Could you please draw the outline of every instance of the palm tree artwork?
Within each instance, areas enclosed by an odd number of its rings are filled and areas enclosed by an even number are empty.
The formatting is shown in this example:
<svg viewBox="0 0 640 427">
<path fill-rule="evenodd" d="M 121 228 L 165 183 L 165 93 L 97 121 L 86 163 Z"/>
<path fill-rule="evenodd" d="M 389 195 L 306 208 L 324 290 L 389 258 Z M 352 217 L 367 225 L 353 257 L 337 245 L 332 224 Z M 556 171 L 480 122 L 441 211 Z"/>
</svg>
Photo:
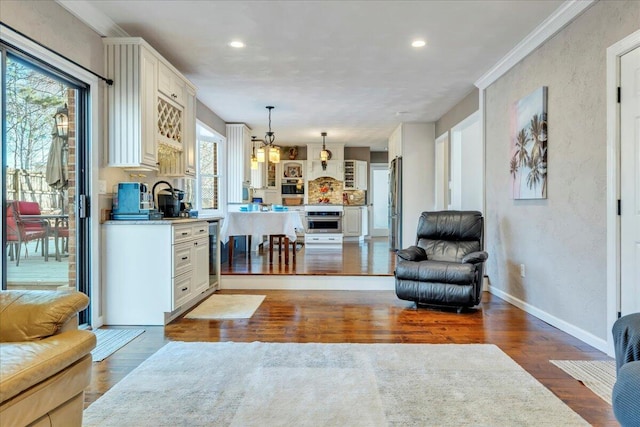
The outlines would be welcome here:
<svg viewBox="0 0 640 427">
<path fill-rule="evenodd" d="M 547 197 L 547 87 L 543 86 L 516 102 L 513 107 L 512 146 L 509 168 L 511 177 L 512 189 L 512 195 L 514 199 L 543 199 Z"/>
</svg>

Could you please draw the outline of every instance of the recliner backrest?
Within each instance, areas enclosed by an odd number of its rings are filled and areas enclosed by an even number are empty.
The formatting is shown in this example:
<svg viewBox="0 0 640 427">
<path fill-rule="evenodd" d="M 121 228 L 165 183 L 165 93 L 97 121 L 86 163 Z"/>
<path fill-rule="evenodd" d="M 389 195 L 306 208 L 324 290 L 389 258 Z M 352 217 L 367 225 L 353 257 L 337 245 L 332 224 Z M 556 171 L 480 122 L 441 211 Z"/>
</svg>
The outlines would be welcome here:
<svg viewBox="0 0 640 427">
<path fill-rule="evenodd" d="M 429 260 L 460 262 L 463 257 L 469 253 L 482 250 L 483 246 L 483 218 L 481 213 L 476 211 L 438 211 L 434 212 L 422 212 L 418 224 L 416 245 L 424 249 Z"/>
</svg>

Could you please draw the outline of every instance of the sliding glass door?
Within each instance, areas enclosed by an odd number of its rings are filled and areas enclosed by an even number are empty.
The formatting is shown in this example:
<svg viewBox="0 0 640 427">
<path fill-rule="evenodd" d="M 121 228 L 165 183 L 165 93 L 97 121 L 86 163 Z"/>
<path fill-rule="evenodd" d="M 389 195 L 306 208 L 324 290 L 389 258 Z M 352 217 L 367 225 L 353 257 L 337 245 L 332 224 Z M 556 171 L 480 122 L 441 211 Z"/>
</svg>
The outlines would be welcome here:
<svg viewBox="0 0 640 427">
<path fill-rule="evenodd" d="M 2 196 L 3 206 L 2 229 L 2 289 L 33 289 L 55 291 L 65 287 L 71 287 L 89 294 L 88 277 L 88 255 L 85 250 L 89 237 L 87 220 L 82 213 L 87 180 L 87 89 L 83 84 L 5 45 L 0 45 L 2 60 L 0 72 L 2 77 Z M 85 324 L 88 320 L 86 312 L 81 314 L 81 321 Z"/>
</svg>

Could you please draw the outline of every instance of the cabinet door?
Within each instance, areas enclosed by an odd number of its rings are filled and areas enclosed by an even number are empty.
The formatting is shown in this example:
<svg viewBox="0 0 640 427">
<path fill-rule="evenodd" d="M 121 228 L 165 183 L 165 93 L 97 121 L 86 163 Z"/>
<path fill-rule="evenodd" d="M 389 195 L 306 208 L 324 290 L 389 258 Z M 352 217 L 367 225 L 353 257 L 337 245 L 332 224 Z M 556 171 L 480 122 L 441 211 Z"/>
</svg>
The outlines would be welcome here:
<svg viewBox="0 0 640 427">
<path fill-rule="evenodd" d="M 367 190 L 367 180 L 368 170 L 366 161 L 355 161 L 355 189 L 360 190 Z"/>
<path fill-rule="evenodd" d="M 156 121 L 157 114 L 155 101 L 156 99 L 156 83 L 155 75 L 157 71 L 158 61 L 150 52 L 145 49 L 141 49 L 140 67 L 141 79 L 141 118 L 142 122 L 141 131 L 141 164 L 154 168 L 158 167 L 157 147 L 155 135 Z"/>
<path fill-rule="evenodd" d="M 360 208 L 344 208 L 343 228 L 343 232 L 345 237 L 352 237 L 360 235 L 361 227 L 361 212 Z"/>
<path fill-rule="evenodd" d="M 185 100 L 186 84 L 183 79 L 174 72 L 165 64 L 160 62 L 158 69 L 158 90 L 174 102 L 175 102 L 182 106 L 185 106 Z"/>
<path fill-rule="evenodd" d="M 183 172 L 185 176 L 195 176 L 196 172 L 196 152 L 197 148 L 196 143 L 196 91 L 188 85 L 186 98 L 184 120 L 184 146 L 182 155 L 184 168 Z"/>
<path fill-rule="evenodd" d="M 209 257 L 208 236 L 197 240 L 192 243 L 193 265 L 193 297 L 209 288 Z"/>
</svg>

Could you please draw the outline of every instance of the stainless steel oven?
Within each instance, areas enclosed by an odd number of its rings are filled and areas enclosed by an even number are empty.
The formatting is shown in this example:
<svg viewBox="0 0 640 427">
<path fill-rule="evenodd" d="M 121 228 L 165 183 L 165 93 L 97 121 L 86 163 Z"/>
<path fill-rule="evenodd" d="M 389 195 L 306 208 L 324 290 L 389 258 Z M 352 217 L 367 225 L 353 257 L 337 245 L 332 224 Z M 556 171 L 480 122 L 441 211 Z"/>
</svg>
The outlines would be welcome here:
<svg viewBox="0 0 640 427">
<path fill-rule="evenodd" d="M 306 212 L 306 233 L 312 234 L 319 233 L 342 233 L 342 212 L 334 211 L 313 211 L 309 212 Z"/>
</svg>

